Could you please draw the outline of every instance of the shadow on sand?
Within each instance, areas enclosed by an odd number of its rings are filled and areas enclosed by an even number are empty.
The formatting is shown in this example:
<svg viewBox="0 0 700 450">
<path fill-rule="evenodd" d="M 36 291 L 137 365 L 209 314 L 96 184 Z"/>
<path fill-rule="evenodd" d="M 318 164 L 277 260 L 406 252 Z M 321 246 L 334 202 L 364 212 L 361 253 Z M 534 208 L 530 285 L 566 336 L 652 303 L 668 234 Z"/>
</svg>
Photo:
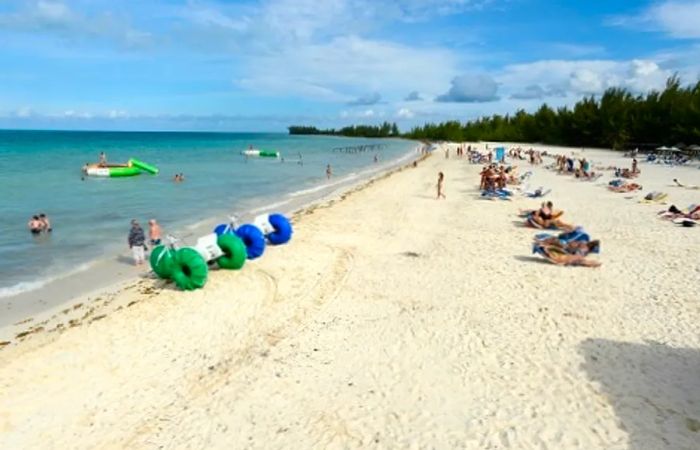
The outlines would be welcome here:
<svg viewBox="0 0 700 450">
<path fill-rule="evenodd" d="M 584 369 L 591 380 L 600 383 L 605 394 L 613 406 L 622 428 L 629 434 L 629 448 L 633 450 L 662 449 L 700 449 L 700 349 L 688 348 L 675 348 L 659 343 L 649 341 L 643 344 L 620 342 L 601 339 L 587 339 L 580 344 L 579 351 L 585 358 Z"/>
<path fill-rule="evenodd" d="M 522 262 L 533 263 L 537 263 L 549 265 L 555 266 L 551 263 L 545 259 L 540 257 L 534 256 L 515 255 L 514 258 L 515 259 Z"/>
</svg>

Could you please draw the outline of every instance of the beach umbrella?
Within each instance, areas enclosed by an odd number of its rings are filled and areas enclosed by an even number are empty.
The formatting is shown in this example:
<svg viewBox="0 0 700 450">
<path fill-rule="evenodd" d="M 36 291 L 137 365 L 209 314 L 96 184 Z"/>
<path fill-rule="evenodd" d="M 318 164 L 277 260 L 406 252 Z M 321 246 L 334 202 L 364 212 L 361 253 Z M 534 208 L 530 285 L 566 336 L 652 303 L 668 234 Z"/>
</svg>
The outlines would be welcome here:
<svg viewBox="0 0 700 450">
<path fill-rule="evenodd" d="M 667 151 L 672 152 L 678 152 L 682 151 L 678 148 L 674 146 L 667 149 L 669 150 Z"/>
<path fill-rule="evenodd" d="M 661 147 L 656 148 L 656 150 L 661 151 L 665 151 L 669 150 L 669 148 L 665 146 L 661 146 Z"/>
</svg>

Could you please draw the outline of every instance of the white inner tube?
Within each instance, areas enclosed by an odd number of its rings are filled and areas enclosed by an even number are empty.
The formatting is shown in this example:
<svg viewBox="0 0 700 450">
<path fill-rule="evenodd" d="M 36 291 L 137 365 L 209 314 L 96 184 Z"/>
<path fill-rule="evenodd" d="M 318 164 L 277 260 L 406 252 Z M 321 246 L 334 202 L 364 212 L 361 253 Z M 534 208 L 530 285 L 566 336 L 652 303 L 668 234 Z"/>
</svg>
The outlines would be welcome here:
<svg viewBox="0 0 700 450">
<path fill-rule="evenodd" d="M 93 167 L 88 167 L 86 170 L 86 174 L 90 176 L 110 177 L 110 172 L 109 168 Z"/>
</svg>

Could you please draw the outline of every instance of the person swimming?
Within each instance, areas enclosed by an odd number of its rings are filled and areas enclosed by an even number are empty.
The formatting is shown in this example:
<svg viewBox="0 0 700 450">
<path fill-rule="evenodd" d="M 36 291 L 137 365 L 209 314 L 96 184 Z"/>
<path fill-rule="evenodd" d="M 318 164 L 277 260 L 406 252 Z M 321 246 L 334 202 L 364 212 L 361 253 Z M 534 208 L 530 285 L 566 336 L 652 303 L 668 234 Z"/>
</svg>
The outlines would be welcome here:
<svg viewBox="0 0 700 450">
<path fill-rule="evenodd" d="M 39 213 L 39 221 L 41 222 L 42 226 L 42 231 L 49 233 L 52 232 L 52 229 L 50 221 L 47 215 L 43 213 Z"/>
<path fill-rule="evenodd" d="M 44 225 L 43 224 L 38 215 L 34 215 L 29 221 L 27 225 L 30 231 L 33 235 L 37 235 L 41 233 L 43 230 Z"/>
</svg>

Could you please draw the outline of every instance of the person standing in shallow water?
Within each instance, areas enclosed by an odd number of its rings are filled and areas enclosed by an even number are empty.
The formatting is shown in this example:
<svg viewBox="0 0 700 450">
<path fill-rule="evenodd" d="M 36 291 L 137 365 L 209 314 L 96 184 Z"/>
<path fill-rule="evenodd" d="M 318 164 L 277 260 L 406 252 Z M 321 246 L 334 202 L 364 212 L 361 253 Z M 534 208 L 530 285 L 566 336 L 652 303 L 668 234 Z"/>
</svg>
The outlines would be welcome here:
<svg viewBox="0 0 700 450">
<path fill-rule="evenodd" d="M 446 199 L 446 197 L 444 193 L 444 176 L 443 172 L 439 172 L 438 176 L 437 189 L 437 199 L 441 198 Z"/>
<path fill-rule="evenodd" d="M 162 232 L 160 226 L 155 219 L 151 219 L 148 223 L 149 223 L 149 237 L 151 246 L 154 247 L 161 244 L 161 238 Z"/>
<path fill-rule="evenodd" d="M 134 262 L 134 264 L 138 266 L 144 263 L 145 259 L 145 234 L 143 229 L 136 220 L 131 220 L 131 228 L 128 237 L 128 244 L 131 249 Z"/>
<path fill-rule="evenodd" d="M 332 175 L 332 169 L 330 164 L 328 164 L 326 169 L 326 173 L 327 179 L 330 179 Z"/>
</svg>

